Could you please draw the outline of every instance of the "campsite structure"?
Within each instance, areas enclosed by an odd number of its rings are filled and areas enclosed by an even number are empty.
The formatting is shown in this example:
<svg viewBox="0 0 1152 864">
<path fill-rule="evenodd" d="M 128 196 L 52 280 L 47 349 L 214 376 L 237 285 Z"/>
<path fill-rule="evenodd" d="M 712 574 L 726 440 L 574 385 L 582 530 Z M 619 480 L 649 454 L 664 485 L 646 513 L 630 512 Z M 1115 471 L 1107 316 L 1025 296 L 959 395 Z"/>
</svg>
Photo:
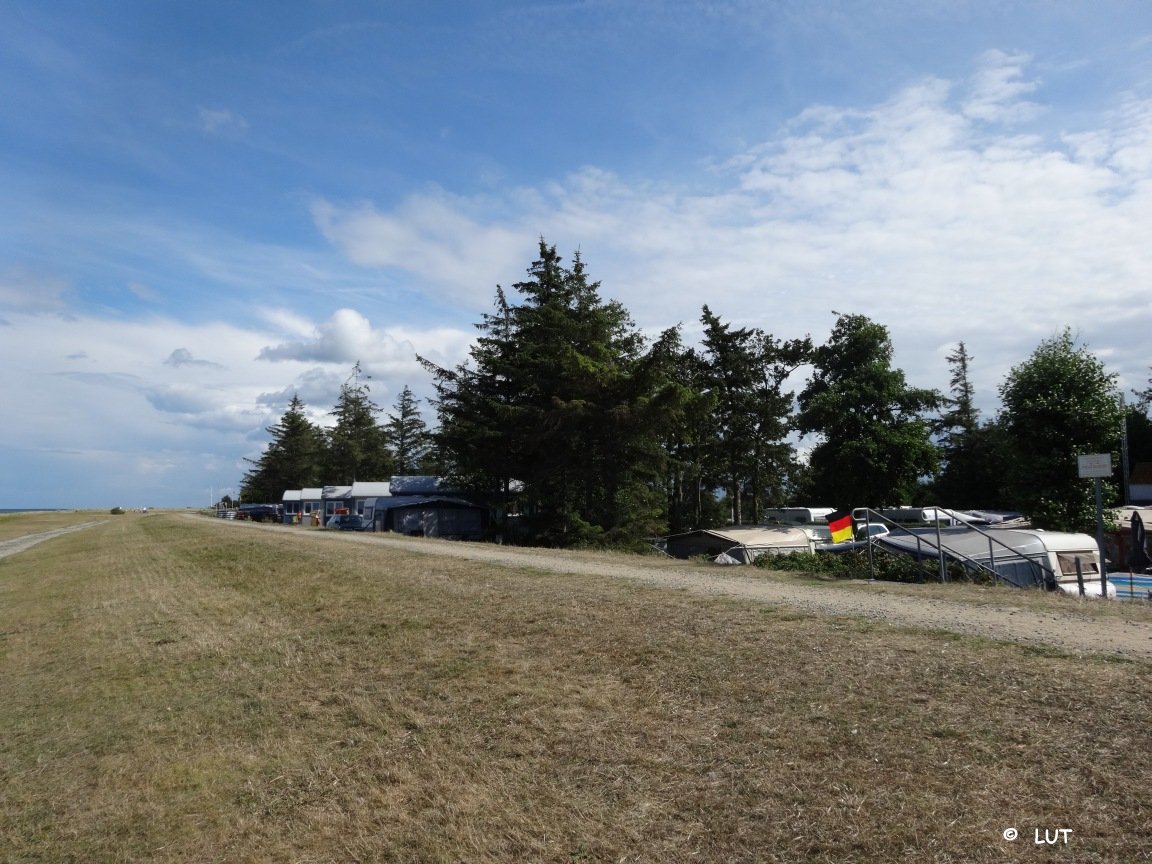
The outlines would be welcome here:
<svg viewBox="0 0 1152 864">
<path fill-rule="evenodd" d="M 672 557 L 683 559 L 706 557 L 718 563 L 739 564 L 749 564 L 762 555 L 769 554 L 777 555 L 813 551 L 815 539 L 812 533 L 798 526 L 729 526 L 724 528 L 699 529 L 663 538 L 658 547 Z"/>
<path fill-rule="evenodd" d="M 442 537 L 476 540 L 483 539 L 489 523 L 488 509 L 462 497 L 458 490 L 449 488 L 441 477 L 419 475 L 397 475 L 386 481 L 358 481 L 350 486 L 326 486 L 321 489 L 287 490 L 283 493 L 285 523 L 339 527 L 340 517 L 355 516 L 361 530 L 392 531 L 412 536 Z"/>
</svg>

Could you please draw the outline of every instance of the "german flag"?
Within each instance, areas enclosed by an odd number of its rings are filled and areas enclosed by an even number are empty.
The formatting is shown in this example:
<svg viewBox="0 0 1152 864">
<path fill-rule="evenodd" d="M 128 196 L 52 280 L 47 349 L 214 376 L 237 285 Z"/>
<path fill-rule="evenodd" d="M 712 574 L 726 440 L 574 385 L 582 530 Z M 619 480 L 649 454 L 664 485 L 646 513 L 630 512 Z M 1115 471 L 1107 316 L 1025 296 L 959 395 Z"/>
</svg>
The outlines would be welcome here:
<svg viewBox="0 0 1152 864">
<path fill-rule="evenodd" d="M 832 542 L 837 543 L 853 539 L 854 533 L 854 526 L 851 510 L 838 510 L 828 515 L 827 519 L 831 533 Z"/>
</svg>

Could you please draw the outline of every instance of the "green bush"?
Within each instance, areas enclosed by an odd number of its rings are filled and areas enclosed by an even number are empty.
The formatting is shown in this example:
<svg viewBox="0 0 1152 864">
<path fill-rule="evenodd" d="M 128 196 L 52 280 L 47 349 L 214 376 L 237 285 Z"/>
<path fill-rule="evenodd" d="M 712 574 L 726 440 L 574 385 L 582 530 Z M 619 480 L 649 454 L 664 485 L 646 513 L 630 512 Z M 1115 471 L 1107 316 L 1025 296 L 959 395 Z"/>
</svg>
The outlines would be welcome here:
<svg viewBox="0 0 1152 864">
<path fill-rule="evenodd" d="M 839 553 L 820 552 L 783 555 L 763 555 L 755 560 L 756 566 L 773 570 L 820 574 L 839 579 L 866 579 L 910 583 L 934 582 L 939 580 L 939 570 L 935 557 L 918 563 L 912 556 L 889 553 L 874 547 L 871 571 L 867 549 L 862 549 Z M 983 583 L 992 581 L 988 575 L 970 572 L 954 561 L 948 563 L 948 577 L 950 581 Z"/>
<path fill-rule="evenodd" d="M 826 552 L 805 553 L 801 552 L 784 555 L 762 555 L 755 560 L 755 565 L 764 569 L 823 574 L 838 578 L 850 579 L 855 578 L 868 578 L 868 567 L 866 554 L 862 556 L 857 552 L 851 552 L 835 554 Z"/>
</svg>

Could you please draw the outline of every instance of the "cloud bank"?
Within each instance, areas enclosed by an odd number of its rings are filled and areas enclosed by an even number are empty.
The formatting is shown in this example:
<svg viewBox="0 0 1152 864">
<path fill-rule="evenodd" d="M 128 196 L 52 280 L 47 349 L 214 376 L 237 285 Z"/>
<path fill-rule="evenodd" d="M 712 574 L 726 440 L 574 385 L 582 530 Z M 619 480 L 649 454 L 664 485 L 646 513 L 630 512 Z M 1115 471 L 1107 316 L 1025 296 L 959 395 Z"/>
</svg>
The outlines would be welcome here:
<svg viewBox="0 0 1152 864">
<path fill-rule="evenodd" d="M 427 295 L 457 297 L 473 311 L 489 309 L 493 282 L 516 281 L 534 255 L 533 239 L 542 234 L 566 253 L 578 248 L 607 295 L 622 300 L 644 326 L 654 329 L 681 321 L 693 328 L 703 301 L 724 317 L 787 336 L 826 336 L 833 311 L 865 313 L 892 329 L 899 361 L 916 381 L 939 386 L 947 378 L 943 357 L 957 341 L 964 340 L 976 358 L 975 375 L 989 401 L 997 383 L 1043 339 L 1070 324 L 1116 364 L 1126 383 L 1138 384 L 1149 360 L 1144 353 L 1115 351 L 1115 335 L 1149 323 L 1148 286 L 1152 281 L 1152 101 L 1131 96 L 1120 99 L 1095 127 L 1064 128 L 1043 104 L 1043 82 L 1030 77 L 1028 56 L 990 50 L 967 81 L 952 82 L 930 76 L 908 84 L 882 103 L 866 107 L 813 105 L 764 142 L 718 161 L 688 184 L 655 183 L 589 167 L 545 187 L 508 189 L 499 199 L 451 197 L 437 192 L 414 194 L 390 211 L 363 204 L 342 207 L 327 201 L 313 207 L 318 227 L 337 249 L 360 265 L 403 269 Z"/>
</svg>

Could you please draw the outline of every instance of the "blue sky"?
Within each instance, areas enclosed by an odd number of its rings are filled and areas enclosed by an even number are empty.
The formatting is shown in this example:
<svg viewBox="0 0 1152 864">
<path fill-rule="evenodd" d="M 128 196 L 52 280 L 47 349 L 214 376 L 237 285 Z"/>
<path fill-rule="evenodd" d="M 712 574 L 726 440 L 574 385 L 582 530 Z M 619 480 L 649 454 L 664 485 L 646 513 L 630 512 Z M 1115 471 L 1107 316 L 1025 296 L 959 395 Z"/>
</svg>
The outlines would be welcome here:
<svg viewBox="0 0 1152 864">
<path fill-rule="evenodd" d="M 520 280 L 542 235 L 566 256 L 579 248 L 592 276 L 651 333 L 682 322 L 686 341 L 698 339 L 700 307 L 783 338 L 827 338 L 837 311 L 867 314 L 891 329 L 898 363 L 913 385 L 947 388 L 946 354 L 965 340 L 981 407 L 991 417 L 1003 377 L 1041 342 L 1069 325 L 1129 389 L 1147 386 L 1152 349 L 1152 6 L 1144 2 L 857 0 L 554 2 L 104 2 L 0 0 L 0 405 L 0 507 L 193 506 L 232 490 L 295 391 L 322 420 L 358 360 L 380 406 L 388 410 L 405 384 L 425 398 L 431 388 L 414 355 L 459 363 L 497 287 Z"/>
</svg>

